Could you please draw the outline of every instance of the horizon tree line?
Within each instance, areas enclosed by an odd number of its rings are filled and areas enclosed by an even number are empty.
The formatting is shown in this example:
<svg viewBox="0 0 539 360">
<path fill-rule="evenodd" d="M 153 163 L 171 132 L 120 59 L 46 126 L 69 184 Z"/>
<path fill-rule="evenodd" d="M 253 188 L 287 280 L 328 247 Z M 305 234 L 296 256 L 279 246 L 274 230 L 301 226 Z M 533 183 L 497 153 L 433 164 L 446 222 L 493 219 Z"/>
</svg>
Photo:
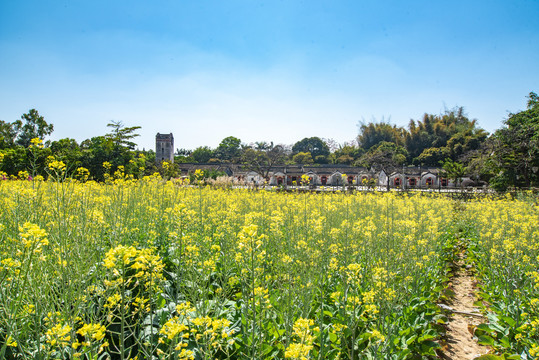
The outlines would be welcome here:
<svg viewBox="0 0 539 360">
<path fill-rule="evenodd" d="M 452 175 L 467 174 L 474 179 L 488 182 L 499 191 L 512 187 L 526 187 L 539 186 L 539 97 L 532 91 L 528 96 L 527 109 L 508 116 L 503 123 L 503 127 L 490 134 L 478 126 L 476 119 L 470 119 L 462 107 L 456 107 L 438 115 L 425 113 L 421 119 L 410 121 L 407 127 L 401 127 L 384 120 L 358 123 L 358 136 L 350 142 L 340 144 L 331 139 L 316 137 L 304 138 L 291 145 L 263 141 L 244 144 L 239 138 L 232 136 L 225 137 L 215 149 L 203 145 L 194 149 L 175 149 L 175 163 L 236 163 L 267 177 L 271 168 L 276 165 L 287 164 L 306 164 L 310 165 L 339 164 L 357 166 L 389 171 L 410 165 L 442 168 Z M 0 121 L 0 171 L 5 177 L 16 176 L 21 172 L 32 170 L 32 174 L 47 175 L 46 170 L 47 159 L 53 158 L 66 163 L 68 172 L 74 172 L 79 168 L 86 168 L 95 180 L 102 181 L 108 169 L 102 163 L 108 163 L 113 172 L 119 168 L 135 177 L 151 174 L 157 171 L 172 176 L 177 175 L 177 166 L 168 163 L 165 170 L 160 164 L 156 164 L 154 150 L 137 150 L 135 141 L 141 126 L 126 127 L 121 121 L 112 121 L 106 126 L 111 129 L 107 134 L 90 138 L 79 143 L 73 139 L 67 138 L 54 141 L 44 140 L 53 132 L 54 126 L 46 122 L 36 109 L 31 109 L 14 122 Z M 44 146 L 37 147 L 32 145 L 32 139 L 40 139 Z"/>
</svg>

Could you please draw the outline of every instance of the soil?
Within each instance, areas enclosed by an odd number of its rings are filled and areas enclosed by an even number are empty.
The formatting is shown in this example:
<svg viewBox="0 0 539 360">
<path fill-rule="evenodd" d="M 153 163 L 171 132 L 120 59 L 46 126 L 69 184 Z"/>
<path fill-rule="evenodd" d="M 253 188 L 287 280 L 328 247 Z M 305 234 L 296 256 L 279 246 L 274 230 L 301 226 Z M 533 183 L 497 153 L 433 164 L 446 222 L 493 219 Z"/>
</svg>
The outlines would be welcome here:
<svg viewBox="0 0 539 360">
<path fill-rule="evenodd" d="M 473 335 L 473 331 L 478 324 L 482 323 L 485 319 L 481 317 L 462 314 L 456 312 L 479 314 L 478 308 L 474 307 L 475 297 L 475 292 L 474 279 L 465 266 L 462 258 L 457 264 L 457 270 L 452 280 L 452 289 L 455 294 L 450 305 L 453 312 L 450 317 L 447 332 L 447 346 L 441 359 L 450 360 L 470 360 L 488 353 L 489 347 L 478 345 Z"/>
</svg>

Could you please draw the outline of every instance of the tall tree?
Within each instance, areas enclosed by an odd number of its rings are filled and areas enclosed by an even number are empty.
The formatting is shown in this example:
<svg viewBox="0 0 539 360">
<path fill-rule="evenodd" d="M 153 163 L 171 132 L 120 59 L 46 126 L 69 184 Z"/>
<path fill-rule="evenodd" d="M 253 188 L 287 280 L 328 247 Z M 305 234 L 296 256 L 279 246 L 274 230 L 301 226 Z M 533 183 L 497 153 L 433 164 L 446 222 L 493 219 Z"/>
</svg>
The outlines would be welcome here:
<svg viewBox="0 0 539 360">
<path fill-rule="evenodd" d="M 240 159 L 241 151 L 241 140 L 232 136 L 230 136 L 223 139 L 215 151 L 216 157 L 222 161 L 227 162 L 236 162 Z"/>
<path fill-rule="evenodd" d="M 53 125 L 46 122 L 43 116 L 40 115 L 36 109 L 30 109 L 28 113 L 21 115 L 22 120 L 18 120 L 13 123 L 13 127 L 18 135 L 17 138 L 16 143 L 24 147 L 28 147 L 30 145 L 33 138 L 38 138 L 42 140 L 53 132 Z"/>
<path fill-rule="evenodd" d="M 113 144 L 118 147 L 121 146 L 125 147 L 130 150 L 134 150 L 136 143 L 132 142 L 131 140 L 140 135 L 135 132 L 141 128 L 141 126 L 126 127 L 122 121 L 112 121 L 106 126 L 112 129 L 111 132 L 105 135 L 106 138 L 112 140 Z"/>
<path fill-rule="evenodd" d="M 424 114 L 423 119 L 417 122 L 412 119 L 409 124 L 409 131 L 406 133 L 405 140 L 406 147 L 409 154 L 409 160 L 417 164 L 421 163 L 430 166 L 437 166 L 441 156 L 447 157 L 454 161 L 460 160 L 467 152 L 479 149 L 482 143 L 486 140 L 488 133 L 482 129 L 476 126 L 477 120 L 470 120 L 466 115 L 463 107 L 458 107 L 447 111 L 442 115 Z"/>
<path fill-rule="evenodd" d="M 404 134 L 405 130 L 402 128 L 384 121 L 379 122 L 371 122 L 367 124 L 363 122 L 359 124 L 359 133 L 357 140 L 359 147 L 366 151 L 382 142 L 390 142 L 399 145 L 403 145 L 404 139 Z"/>
<path fill-rule="evenodd" d="M 191 156 L 197 164 L 198 163 L 208 163 L 211 158 L 212 158 L 214 153 L 208 146 L 203 146 L 205 147 L 199 147 L 194 150 L 191 154 Z"/>
<path fill-rule="evenodd" d="M 522 111 L 515 114 L 510 114 L 508 118 L 504 122 L 505 127 L 496 131 L 494 135 L 494 158 L 500 171 L 493 181 L 500 184 L 500 189 L 507 185 L 520 186 L 535 186 L 539 185 L 539 98 L 536 93 L 532 92 L 528 95 L 527 110 Z"/>
<path fill-rule="evenodd" d="M 15 144 L 15 140 L 17 136 L 17 131 L 14 125 L 14 123 L 5 122 L 0 120 L 0 149 L 12 148 Z"/>
<path fill-rule="evenodd" d="M 81 159 L 81 165 L 89 170 L 91 175 L 98 180 L 103 180 L 103 176 L 104 172 L 103 165 L 104 162 L 113 162 L 113 155 L 114 145 L 112 140 L 103 136 L 99 136 L 84 140 L 81 144 L 81 149 L 83 153 Z"/>
</svg>

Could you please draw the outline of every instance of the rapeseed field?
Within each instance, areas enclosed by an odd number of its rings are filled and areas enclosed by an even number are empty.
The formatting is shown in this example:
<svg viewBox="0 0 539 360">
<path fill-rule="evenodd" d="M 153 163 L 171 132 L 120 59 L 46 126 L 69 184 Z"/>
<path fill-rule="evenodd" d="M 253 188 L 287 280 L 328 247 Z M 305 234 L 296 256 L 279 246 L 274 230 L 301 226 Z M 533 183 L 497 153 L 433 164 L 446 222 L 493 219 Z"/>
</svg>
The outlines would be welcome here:
<svg viewBox="0 0 539 360">
<path fill-rule="evenodd" d="M 479 337 L 501 353 L 524 353 L 533 358 L 538 351 L 539 305 L 539 230 L 536 205 L 526 200 L 471 200 L 462 211 L 451 198 L 429 194 L 283 192 L 186 185 L 154 176 L 139 180 L 123 180 L 105 183 L 69 180 L 0 181 L 0 358 L 17 359 L 434 359 L 443 348 L 447 315 L 437 304 L 448 299 L 451 265 L 460 250 L 456 240 L 464 238 L 471 255 L 467 258 L 480 278 L 483 309 L 492 321 L 479 327 Z"/>
</svg>

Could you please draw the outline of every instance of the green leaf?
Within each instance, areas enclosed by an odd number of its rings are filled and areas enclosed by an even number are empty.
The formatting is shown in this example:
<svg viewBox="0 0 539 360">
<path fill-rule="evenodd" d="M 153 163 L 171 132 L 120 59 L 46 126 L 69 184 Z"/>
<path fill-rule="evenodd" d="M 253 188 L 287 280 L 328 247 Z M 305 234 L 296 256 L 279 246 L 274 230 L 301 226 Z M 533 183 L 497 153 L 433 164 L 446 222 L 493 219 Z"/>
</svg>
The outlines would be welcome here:
<svg viewBox="0 0 539 360">
<path fill-rule="evenodd" d="M 502 321 L 503 320 L 512 327 L 515 326 L 516 322 L 513 318 L 506 316 L 501 316 Z"/>
<path fill-rule="evenodd" d="M 425 346 L 429 348 L 437 349 L 441 348 L 440 344 L 434 341 L 430 340 L 425 340 L 427 341 L 423 341 L 421 344 L 422 347 Z"/>
<path fill-rule="evenodd" d="M 275 349 L 270 345 L 268 344 L 263 344 L 262 347 L 262 353 L 263 355 L 267 355 Z"/>
<path fill-rule="evenodd" d="M 506 336 L 505 336 L 500 339 L 500 343 L 506 348 L 510 348 L 510 344 L 511 345 L 508 337 Z"/>
<path fill-rule="evenodd" d="M 414 335 L 412 336 L 408 339 L 406 341 L 406 345 L 410 346 L 417 338 L 417 335 Z"/>
<path fill-rule="evenodd" d="M 493 331 L 489 325 L 487 324 L 484 323 L 477 325 L 476 329 L 481 330 L 487 332 L 491 332 Z"/>
<path fill-rule="evenodd" d="M 494 344 L 494 340 L 492 337 L 485 335 L 483 335 L 478 337 L 478 344 L 481 345 L 493 346 Z"/>
<path fill-rule="evenodd" d="M 512 354 L 514 355 L 504 355 L 504 360 L 521 360 L 522 358 L 521 356 L 517 354 Z"/>
</svg>

